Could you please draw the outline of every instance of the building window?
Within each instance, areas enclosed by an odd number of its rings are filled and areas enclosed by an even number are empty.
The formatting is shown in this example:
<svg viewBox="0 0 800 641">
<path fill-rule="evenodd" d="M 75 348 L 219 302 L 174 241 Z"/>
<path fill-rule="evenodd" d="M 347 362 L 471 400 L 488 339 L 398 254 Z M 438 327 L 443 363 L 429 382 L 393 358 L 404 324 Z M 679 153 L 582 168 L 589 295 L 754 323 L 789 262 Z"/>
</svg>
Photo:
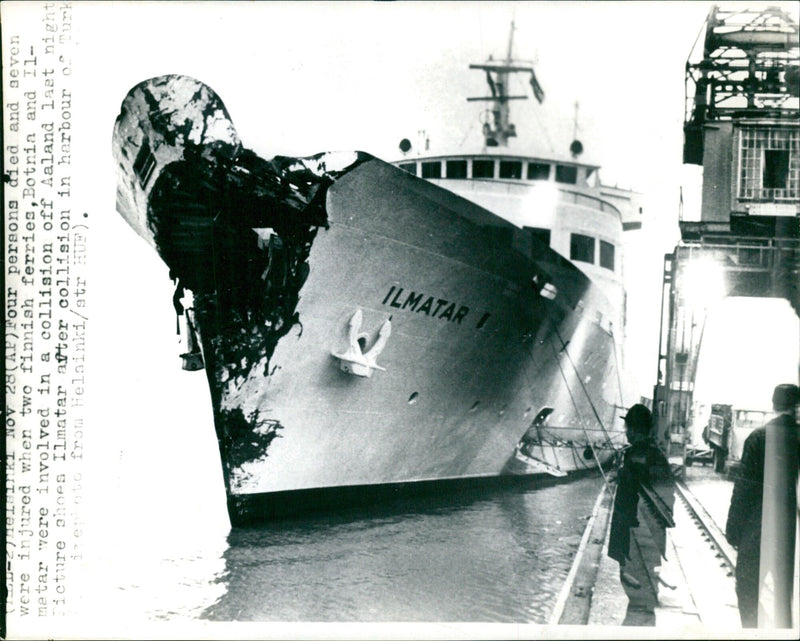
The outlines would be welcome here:
<svg viewBox="0 0 800 641">
<path fill-rule="evenodd" d="M 446 174 L 447 178 L 467 179 L 467 160 L 448 160 L 446 163 Z"/>
<path fill-rule="evenodd" d="M 521 161 L 500 161 L 499 176 L 500 178 L 511 179 L 521 179 L 522 175 L 522 165 Z"/>
<path fill-rule="evenodd" d="M 614 261 L 615 255 L 615 250 L 614 245 L 606 241 L 600 240 L 600 266 L 607 269 L 614 271 L 615 265 Z"/>
<path fill-rule="evenodd" d="M 431 161 L 427 162 L 422 162 L 422 178 L 441 178 L 441 161 Z"/>
<path fill-rule="evenodd" d="M 530 180 L 548 180 L 550 175 L 550 165 L 546 163 L 541 163 L 529 162 L 527 170 L 527 178 Z"/>
<path fill-rule="evenodd" d="M 473 160 L 472 174 L 473 178 L 494 178 L 494 160 Z"/>
<path fill-rule="evenodd" d="M 789 164 L 789 154 L 788 150 L 773 150 L 769 149 L 764 151 L 764 169 L 762 177 L 762 183 L 765 189 L 786 189 L 788 186 Z"/>
<path fill-rule="evenodd" d="M 570 254 L 570 259 L 588 263 L 594 264 L 595 245 L 594 238 L 579 234 L 571 233 Z"/>
<path fill-rule="evenodd" d="M 783 202 L 800 200 L 800 130 L 783 127 L 743 127 L 737 131 L 739 152 L 738 198 L 743 200 Z"/>
<path fill-rule="evenodd" d="M 140 184 L 144 189 L 152 173 L 156 163 L 155 159 L 151 151 L 146 139 L 140 148 L 133 166 L 135 172 L 139 178 Z"/>
<path fill-rule="evenodd" d="M 403 163 L 399 165 L 399 168 L 413 175 L 416 175 L 416 164 L 417 163 L 414 162 L 410 163 Z"/>
<path fill-rule="evenodd" d="M 558 183 L 577 184 L 577 167 L 573 166 L 557 165 L 556 168 L 556 174 L 555 178 Z"/>
</svg>

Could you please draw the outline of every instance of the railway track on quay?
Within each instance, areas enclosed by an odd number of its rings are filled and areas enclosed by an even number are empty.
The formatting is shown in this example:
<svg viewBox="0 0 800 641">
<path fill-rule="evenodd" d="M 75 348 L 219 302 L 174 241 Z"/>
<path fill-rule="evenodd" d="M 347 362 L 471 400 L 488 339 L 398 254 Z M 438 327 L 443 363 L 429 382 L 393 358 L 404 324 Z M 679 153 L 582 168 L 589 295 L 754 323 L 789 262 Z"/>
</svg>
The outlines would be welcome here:
<svg viewBox="0 0 800 641">
<path fill-rule="evenodd" d="M 599 619 L 627 625 L 654 625 L 646 618 L 633 617 L 626 608 L 635 610 L 646 602 L 663 620 L 678 621 L 683 625 L 738 627 L 738 616 L 735 606 L 734 579 L 736 552 L 725 539 L 724 533 L 700 501 L 681 480 L 676 480 L 673 505 L 668 510 L 656 496 L 645 494 L 640 502 L 640 520 L 650 526 L 635 529 L 631 547 L 631 563 L 643 566 L 649 580 L 642 588 L 637 603 L 630 601 L 619 581 L 617 563 L 607 558 L 607 542 L 613 505 L 614 485 L 602 487 L 573 562 L 549 620 L 552 625 L 587 625 Z M 665 550 L 666 559 L 654 564 L 652 559 L 661 557 L 655 550 L 660 547 Z"/>
<path fill-rule="evenodd" d="M 678 481 L 676 485 L 676 494 L 686 506 L 695 525 L 700 529 L 702 538 L 711 546 L 715 556 L 728 569 L 732 577 L 735 569 L 736 559 L 736 551 L 726 540 L 724 532 L 693 494 L 682 482 Z"/>
</svg>

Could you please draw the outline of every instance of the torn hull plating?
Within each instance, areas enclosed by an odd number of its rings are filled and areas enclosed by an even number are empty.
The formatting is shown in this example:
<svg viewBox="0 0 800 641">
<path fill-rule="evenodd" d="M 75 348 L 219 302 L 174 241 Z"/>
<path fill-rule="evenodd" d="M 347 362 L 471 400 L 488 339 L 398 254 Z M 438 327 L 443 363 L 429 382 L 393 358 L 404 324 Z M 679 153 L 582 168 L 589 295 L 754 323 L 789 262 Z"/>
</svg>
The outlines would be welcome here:
<svg viewBox="0 0 800 641">
<path fill-rule="evenodd" d="M 232 524 L 274 514 L 269 497 L 325 493 L 420 483 L 542 473 L 515 457 L 517 444 L 541 408 L 552 407 L 550 424 L 542 430 L 537 457 L 559 473 L 585 468 L 611 455 L 623 436 L 610 431 L 619 397 L 614 338 L 592 311 L 608 304 L 588 277 L 526 231 L 457 196 L 365 154 L 322 155 L 311 158 L 264 160 L 242 147 L 221 102 L 206 86 L 184 76 L 165 76 L 140 83 L 127 95 L 115 128 L 114 151 L 119 167 L 118 209 L 134 229 L 154 245 L 180 286 L 193 291 L 193 308 L 185 310 L 201 349 L 210 386 Z"/>
</svg>

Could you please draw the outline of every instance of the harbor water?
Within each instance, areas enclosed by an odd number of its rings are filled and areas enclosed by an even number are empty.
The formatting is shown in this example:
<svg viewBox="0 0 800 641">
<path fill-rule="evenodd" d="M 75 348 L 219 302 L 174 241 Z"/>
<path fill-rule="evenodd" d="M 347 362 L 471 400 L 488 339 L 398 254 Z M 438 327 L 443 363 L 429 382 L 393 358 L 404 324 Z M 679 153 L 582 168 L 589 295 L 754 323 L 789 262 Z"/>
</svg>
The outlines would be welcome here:
<svg viewBox="0 0 800 641">
<path fill-rule="evenodd" d="M 258 528 L 234 530 L 229 537 L 221 580 L 226 592 L 201 616 L 220 620 L 424 621 L 546 622 L 571 564 L 601 483 L 595 477 L 533 490 L 497 489 L 486 495 L 465 494 L 404 502 L 378 508 L 346 512 L 331 516 L 286 522 Z"/>
<path fill-rule="evenodd" d="M 565 482 L 545 481 L 535 486 L 452 493 L 281 521 L 249 528 L 232 529 L 223 533 L 197 532 L 191 541 L 165 532 L 153 533 L 151 541 L 140 541 L 125 559 L 118 554 L 108 561 L 108 587 L 101 596 L 107 612 L 124 611 L 127 620 L 160 621 L 278 621 L 405 622 L 450 621 L 505 623 L 547 623 L 570 568 L 603 481 L 597 474 Z"/>
</svg>

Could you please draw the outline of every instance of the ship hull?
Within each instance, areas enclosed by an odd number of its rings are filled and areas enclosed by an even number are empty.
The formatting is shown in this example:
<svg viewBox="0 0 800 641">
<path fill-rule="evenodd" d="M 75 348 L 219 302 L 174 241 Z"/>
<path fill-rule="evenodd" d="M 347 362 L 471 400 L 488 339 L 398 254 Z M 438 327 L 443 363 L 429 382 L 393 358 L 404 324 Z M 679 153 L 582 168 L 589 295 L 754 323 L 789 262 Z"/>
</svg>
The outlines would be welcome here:
<svg viewBox="0 0 800 641">
<path fill-rule="evenodd" d="M 233 376 L 210 340 L 203 340 L 212 390 L 233 521 L 250 520 L 255 512 L 285 511 L 286 493 L 304 491 L 306 506 L 310 496 L 376 496 L 401 486 L 546 472 L 514 457 L 516 445 L 541 407 L 554 407 L 552 432 L 561 443 L 542 441 L 539 458 L 563 473 L 585 468 L 610 455 L 607 433 L 614 424 L 614 404 L 619 402 L 613 337 L 597 320 L 588 301 L 599 295 L 588 278 L 542 245 L 525 244 L 516 231 L 491 214 L 377 160 L 370 160 L 336 181 L 327 195 L 328 228 L 317 233 L 308 257 L 308 275 L 298 293 L 295 324 L 276 344 L 273 353 L 251 361 Z M 367 351 L 388 319 L 392 331 L 369 377 L 354 375 L 337 355 L 347 353 L 355 313 L 361 317 L 357 330 Z M 239 457 L 229 441 L 231 416 L 250 419 L 251 432 L 238 430 L 239 441 L 267 431 L 270 442 Z M 531 281 L 543 272 L 559 293 L 556 300 L 545 299 Z M 201 337 L 209 334 L 209 323 L 197 322 Z M 596 453 L 585 456 L 588 444 L 596 445 Z M 239 326 L 230 331 L 251 331 Z"/>
<path fill-rule="evenodd" d="M 208 87 L 186 76 L 161 76 L 136 85 L 124 100 L 112 144 L 119 171 L 117 208 L 134 230 L 154 246 L 177 282 L 173 303 L 187 331 L 186 369 L 206 368 L 231 522 L 235 525 L 284 513 L 440 485 L 487 483 L 591 469 L 611 457 L 624 440 L 618 408 L 622 401 L 610 302 L 596 282 L 542 241 L 533 228 L 520 227 L 451 192 L 360 152 L 265 160 L 242 146 L 222 102 Z"/>
</svg>

